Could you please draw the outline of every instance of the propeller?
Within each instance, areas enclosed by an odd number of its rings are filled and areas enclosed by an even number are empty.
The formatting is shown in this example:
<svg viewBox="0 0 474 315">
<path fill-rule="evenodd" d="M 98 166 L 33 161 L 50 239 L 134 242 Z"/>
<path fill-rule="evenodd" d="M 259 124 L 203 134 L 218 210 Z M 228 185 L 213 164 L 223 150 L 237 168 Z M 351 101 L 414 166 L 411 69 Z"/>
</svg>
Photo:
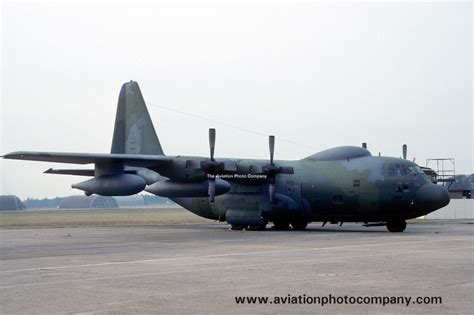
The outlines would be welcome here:
<svg viewBox="0 0 474 315">
<path fill-rule="evenodd" d="M 215 160 L 214 155 L 215 150 L 216 132 L 215 128 L 209 128 L 209 135 L 210 159 L 202 160 L 186 160 L 186 168 L 189 168 L 203 171 L 207 174 L 208 180 L 208 193 L 210 202 L 214 202 L 216 193 L 216 175 L 226 172 L 234 173 L 238 171 L 236 162 L 231 160 Z M 275 182 L 276 174 L 280 173 L 285 174 L 294 174 L 294 170 L 293 167 L 281 167 L 274 164 L 275 137 L 271 134 L 269 138 L 270 164 L 264 165 L 260 164 L 250 165 L 245 174 L 263 174 L 267 175 L 267 181 L 269 184 L 269 197 L 270 203 L 275 203 Z"/>
<path fill-rule="evenodd" d="M 210 202 L 214 202 L 215 200 L 215 191 L 216 193 L 215 184 L 215 176 L 213 176 L 213 177 L 209 179 L 209 189 L 208 187 L 209 200 Z"/>
<path fill-rule="evenodd" d="M 405 159 L 407 159 L 407 145 L 405 144 L 404 143 L 402 147 L 403 159 L 407 160 Z"/>
<path fill-rule="evenodd" d="M 269 138 L 269 142 L 270 160 L 270 165 L 274 165 L 273 161 L 274 155 L 275 142 L 275 138 L 274 135 L 270 135 Z"/>
<path fill-rule="evenodd" d="M 194 159 L 186 160 L 185 168 L 190 168 L 196 170 L 200 170 L 206 173 L 208 182 L 209 184 L 208 189 L 209 201 L 214 203 L 216 192 L 216 175 L 221 174 L 227 172 L 233 173 L 237 171 L 237 165 L 235 161 L 229 160 L 221 160 L 217 161 L 214 157 L 215 150 L 216 134 L 216 130 L 213 128 L 209 128 L 209 138 L 210 158 L 205 160 L 199 159 Z"/>
<path fill-rule="evenodd" d="M 207 163 L 207 167 L 203 167 L 203 169 L 206 169 L 208 174 L 213 175 L 208 179 L 209 185 L 208 189 L 209 199 L 210 203 L 215 201 L 215 193 L 216 191 L 215 186 L 215 182 L 216 176 L 219 170 L 223 169 L 223 165 L 215 161 L 214 156 L 215 149 L 216 131 L 214 128 L 209 128 L 209 136 L 210 158 L 210 162 Z"/>
<path fill-rule="evenodd" d="M 215 161 L 214 158 L 215 145 L 216 135 L 216 131 L 214 128 L 210 128 L 209 131 L 209 139 L 210 153 L 210 157 L 211 161 Z"/>
<path fill-rule="evenodd" d="M 275 177 L 276 173 L 274 173 L 270 180 L 271 180 L 269 186 L 269 200 L 272 205 L 275 201 Z M 269 141 L 270 161 L 270 166 L 274 167 L 274 161 L 273 163 L 274 157 L 275 139 L 274 135 L 270 135 L 269 137 Z"/>
<path fill-rule="evenodd" d="M 276 175 L 280 173 L 285 174 L 293 174 L 294 172 L 293 167 L 280 167 L 275 165 L 274 162 L 275 136 L 271 135 L 270 134 L 269 140 L 270 164 L 262 166 L 262 173 L 267 175 L 267 180 L 269 184 L 269 200 L 271 204 L 275 203 L 275 183 Z"/>
<path fill-rule="evenodd" d="M 199 159 L 194 159 L 186 160 L 185 168 L 188 168 L 205 172 L 207 176 L 208 184 L 209 182 L 208 190 L 209 198 L 210 202 L 214 202 L 216 193 L 216 175 L 221 174 L 224 172 L 230 172 L 232 173 L 237 171 L 237 165 L 234 161 L 228 160 L 222 160 L 218 161 L 214 158 L 216 137 L 216 130 L 213 128 L 209 128 L 209 138 L 210 158 L 205 160 Z"/>
</svg>

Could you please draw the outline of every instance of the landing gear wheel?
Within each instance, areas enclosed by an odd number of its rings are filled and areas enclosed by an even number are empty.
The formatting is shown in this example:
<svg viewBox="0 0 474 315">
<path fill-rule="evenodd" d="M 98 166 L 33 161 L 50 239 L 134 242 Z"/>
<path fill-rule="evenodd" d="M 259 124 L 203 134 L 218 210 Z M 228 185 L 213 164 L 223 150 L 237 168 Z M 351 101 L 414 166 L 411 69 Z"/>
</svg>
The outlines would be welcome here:
<svg viewBox="0 0 474 315">
<path fill-rule="evenodd" d="M 291 221 L 291 225 L 294 230 L 305 230 L 309 222 L 302 220 Z"/>
<path fill-rule="evenodd" d="M 274 229 L 277 230 L 288 230 L 289 228 L 289 222 L 287 221 L 273 221 Z"/>
<path fill-rule="evenodd" d="M 254 231 L 262 231 L 266 229 L 267 223 L 268 222 L 263 222 L 263 223 L 256 225 L 249 225 L 249 230 Z"/>
<path fill-rule="evenodd" d="M 235 224 L 231 224 L 231 230 L 243 230 L 247 228 L 247 226 L 245 225 Z"/>
<path fill-rule="evenodd" d="M 391 220 L 387 221 L 386 225 L 387 229 L 391 232 L 402 232 L 405 230 L 406 226 L 406 221 L 402 219 L 394 219 L 396 220 Z"/>
</svg>

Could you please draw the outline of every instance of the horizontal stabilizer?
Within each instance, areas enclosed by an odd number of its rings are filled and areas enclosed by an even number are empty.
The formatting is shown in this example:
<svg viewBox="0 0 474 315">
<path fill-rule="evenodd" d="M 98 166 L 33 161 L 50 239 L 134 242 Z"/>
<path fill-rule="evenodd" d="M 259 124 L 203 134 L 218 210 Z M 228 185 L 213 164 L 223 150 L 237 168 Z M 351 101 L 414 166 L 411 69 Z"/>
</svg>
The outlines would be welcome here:
<svg viewBox="0 0 474 315">
<path fill-rule="evenodd" d="M 7 154 L 2 158 L 7 159 L 28 160 L 37 161 L 63 163 L 80 164 L 89 164 L 93 163 L 97 164 L 108 163 L 122 163 L 122 165 L 151 168 L 149 167 L 158 168 L 172 161 L 171 157 L 160 155 L 148 155 L 126 154 L 115 154 L 93 153 L 74 153 L 52 152 L 38 152 L 20 151 Z"/>
</svg>

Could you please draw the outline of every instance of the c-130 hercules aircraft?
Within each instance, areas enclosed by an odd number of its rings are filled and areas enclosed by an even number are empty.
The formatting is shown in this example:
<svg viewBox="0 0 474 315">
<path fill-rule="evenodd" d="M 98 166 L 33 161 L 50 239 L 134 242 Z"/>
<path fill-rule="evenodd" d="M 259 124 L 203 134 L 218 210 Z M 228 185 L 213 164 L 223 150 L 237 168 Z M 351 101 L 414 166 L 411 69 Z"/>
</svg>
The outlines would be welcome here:
<svg viewBox="0 0 474 315">
<path fill-rule="evenodd" d="M 34 152 L 15 152 L 5 155 L 4 159 L 14 159 L 79 164 L 95 164 L 94 169 L 49 169 L 44 173 L 89 176 L 93 178 L 71 186 L 84 191 L 86 195 L 120 196 L 136 194 L 144 190 L 159 196 L 167 197 L 188 210 L 205 218 L 228 222 L 233 230 L 251 229 L 264 230 L 269 222 L 273 222 L 274 228 L 280 230 L 287 229 L 304 230 L 309 222 L 317 221 L 326 223 L 361 222 L 368 226 L 384 225 L 392 232 L 403 232 L 406 227 L 406 220 L 424 215 L 447 205 L 450 199 L 446 189 L 431 182 L 418 165 L 406 159 L 406 145 L 403 151 L 404 159 L 399 158 L 374 156 L 364 147 L 347 146 L 335 147 L 296 161 L 284 161 L 274 160 L 275 137 L 269 136 L 270 160 L 214 158 L 216 136 L 215 129 L 209 129 L 210 157 L 180 156 L 166 156 L 162 149 L 137 82 L 131 81 L 123 85 L 119 95 L 111 154 Z"/>
</svg>

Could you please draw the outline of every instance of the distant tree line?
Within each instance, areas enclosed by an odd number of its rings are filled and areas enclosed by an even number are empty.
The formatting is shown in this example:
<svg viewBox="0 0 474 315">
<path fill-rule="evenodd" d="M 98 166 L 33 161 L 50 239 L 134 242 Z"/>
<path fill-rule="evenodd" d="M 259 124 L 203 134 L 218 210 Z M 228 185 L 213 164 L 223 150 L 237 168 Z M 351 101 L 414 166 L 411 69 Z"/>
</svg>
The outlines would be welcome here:
<svg viewBox="0 0 474 315">
<path fill-rule="evenodd" d="M 167 198 L 162 197 L 154 195 L 146 194 L 142 194 L 143 197 L 145 205 L 164 204 L 174 203 L 174 202 Z"/>
<path fill-rule="evenodd" d="M 54 208 L 58 208 L 60 203 L 64 198 L 65 197 L 56 197 L 51 199 L 45 198 L 41 199 L 31 198 L 27 198 L 27 199 L 23 201 L 27 209 L 43 208 L 47 208 L 49 209 Z"/>
<path fill-rule="evenodd" d="M 56 197 L 51 199 L 47 198 L 40 199 L 34 198 L 28 198 L 23 201 L 27 209 L 51 209 L 58 208 L 61 202 L 65 197 Z M 158 196 L 147 194 L 143 194 L 142 196 L 145 205 L 164 204 L 169 204 L 174 202 L 166 198 Z"/>
</svg>

